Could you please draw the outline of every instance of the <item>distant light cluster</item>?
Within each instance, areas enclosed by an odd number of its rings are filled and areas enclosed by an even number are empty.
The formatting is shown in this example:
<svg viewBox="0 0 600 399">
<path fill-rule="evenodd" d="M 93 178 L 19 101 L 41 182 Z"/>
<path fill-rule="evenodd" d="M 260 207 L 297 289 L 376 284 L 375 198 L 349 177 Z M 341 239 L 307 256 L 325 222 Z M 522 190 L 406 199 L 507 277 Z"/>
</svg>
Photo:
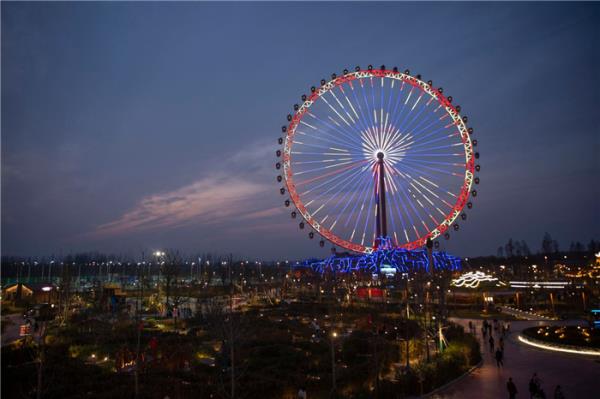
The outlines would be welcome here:
<svg viewBox="0 0 600 399">
<path fill-rule="evenodd" d="M 557 289 L 563 289 L 570 284 L 568 281 L 509 281 L 511 288 L 536 288 Z"/>
<path fill-rule="evenodd" d="M 431 271 L 428 256 L 426 250 L 408 250 L 401 248 L 378 249 L 369 254 L 341 256 L 334 255 L 322 260 L 311 259 L 303 261 L 300 267 L 309 268 L 316 272 L 321 273 L 334 272 L 338 273 L 367 272 L 375 274 L 383 273 L 389 275 L 392 270 L 394 275 L 396 272 L 403 273 L 413 272 L 419 270 Z M 450 270 L 452 271 L 461 270 L 461 263 L 460 259 L 445 252 L 432 252 L 433 264 L 434 271 L 445 270 Z"/>
<path fill-rule="evenodd" d="M 498 279 L 490 275 L 484 273 L 480 271 L 476 271 L 474 272 L 468 272 L 462 275 L 458 279 L 453 279 L 451 284 L 456 287 L 477 288 L 481 282 L 494 282 L 498 281 Z"/>
</svg>

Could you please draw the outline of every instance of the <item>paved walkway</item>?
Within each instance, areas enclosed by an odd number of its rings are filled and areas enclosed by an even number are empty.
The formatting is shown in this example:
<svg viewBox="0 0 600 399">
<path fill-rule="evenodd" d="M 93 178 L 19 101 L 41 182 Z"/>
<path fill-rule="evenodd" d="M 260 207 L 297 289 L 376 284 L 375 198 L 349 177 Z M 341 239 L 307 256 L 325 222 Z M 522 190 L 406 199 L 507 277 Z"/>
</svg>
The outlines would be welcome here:
<svg viewBox="0 0 600 399">
<path fill-rule="evenodd" d="M 477 369 L 471 374 L 451 385 L 448 388 L 430 397 L 437 399 L 447 399 L 454 398 L 469 399 L 473 398 L 482 399 L 508 398 L 506 383 L 509 377 L 513 378 L 518 390 L 517 398 L 529 398 L 528 382 L 535 371 L 542 380 L 542 388 L 545 392 L 548 399 L 553 398 L 555 386 L 560 384 L 567 399 L 597 398 L 600 394 L 600 361 L 593 358 L 543 350 L 524 345 L 516 340 L 519 332 L 528 327 L 555 323 L 570 324 L 575 322 L 511 321 L 511 328 L 512 332 L 509 337 L 505 339 L 505 352 L 504 367 L 498 368 L 487 344 L 482 351 L 484 361 L 483 366 Z M 472 320 L 476 325 L 477 336 L 481 341 L 481 330 L 482 320 Z M 466 326 L 469 320 L 463 319 L 454 321 Z M 496 346 L 500 338 L 495 336 Z"/>
<path fill-rule="evenodd" d="M 526 311 L 506 306 L 501 307 L 502 312 L 508 314 L 517 318 L 517 319 L 537 321 L 537 320 L 554 321 L 559 318 L 540 315 L 533 312 Z"/>
</svg>

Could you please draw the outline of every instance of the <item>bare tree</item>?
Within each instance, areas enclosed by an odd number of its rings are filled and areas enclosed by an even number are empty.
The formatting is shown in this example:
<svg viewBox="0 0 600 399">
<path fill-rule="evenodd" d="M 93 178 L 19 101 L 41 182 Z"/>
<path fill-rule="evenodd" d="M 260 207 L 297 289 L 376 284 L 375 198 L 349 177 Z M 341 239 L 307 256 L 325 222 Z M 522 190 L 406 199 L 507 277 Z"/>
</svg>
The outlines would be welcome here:
<svg viewBox="0 0 600 399">
<path fill-rule="evenodd" d="M 524 256 L 530 256 L 531 254 L 531 252 L 526 242 L 527 241 L 522 240 L 521 243 L 521 248 Z"/>
<path fill-rule="evenodd" d="M 505 246 L 505 253 L 507 258 L 509 258 L 513 257 L 514 246 L 512 238 L 511 237 Z"/>
<path fill-rule="evenodd" d="M 172 311 L 175 319 L 175 326 L 177 329 L 178 314 L 181 309 L 181 306 L 185 304 L 189 301 L 191 287 L 189 285 L 185 286 L 180 276 L 181 269 L 184 263 L 178 252 L 168 251 L 165 254 L 165 260 L 161 265 L 161 275 L 163 276 L 164 284 L 163 283 L 165 298 L 165 309 L 167 312 Z"/>
<path fill-rule="evenodd" d="M 242 338 L 247 331 L 244 325 L 244 317 L 242 313 L 234 311 L 234 301 L 235 287 L 232 283 L 231 275 L 229 275 L 229 292 L 227 296 L 227 304 L 216 300 L 208 309 L 208 313 L 207 318 L 209 327 L 213 332 L 222 342 L 222 349 L 223 369 L 229 371 L 223 375 L 221 383 L 221 389 L 223 397 L 233 399 L 240 396 L 238 387 L 238 383 L 245 373 L 245 370 L 239 358 L 238 353 Z M 231 268 L 229 268 L 229 274 L 231 274 Z"/>
<path fill-rule="evenodd" d="M 542 252 L 547 255 L 551 253 L 552 253 L 553 247 L 553 243 L 554 241 L 551 236 L 548 232 L 545 232 L 542 242 Z"/>
<path fill-rule="evenodd" d="M 66 262 L 63 266 L 62 271 L 62 276 L 60 285 L 59 308 L 61 311 L 61 326 L 64 326 L 68 320 L 72 294 L 71 289 L 71 284 L 70 263 Z"/>
<path fill-rule="evenodd" d="M 165 308 L 167 311 L 172 310 L 171 298 L 173 294 L 175 286 L 177 285 L 177 278 L 178 278 L 182 262 L 178 252 L 170 251 L 166 251 L 164 259 L 160 266 L 160 272 L 164 283 L 159 282 L 162 286 L 165 297 Z"/>
</svg>

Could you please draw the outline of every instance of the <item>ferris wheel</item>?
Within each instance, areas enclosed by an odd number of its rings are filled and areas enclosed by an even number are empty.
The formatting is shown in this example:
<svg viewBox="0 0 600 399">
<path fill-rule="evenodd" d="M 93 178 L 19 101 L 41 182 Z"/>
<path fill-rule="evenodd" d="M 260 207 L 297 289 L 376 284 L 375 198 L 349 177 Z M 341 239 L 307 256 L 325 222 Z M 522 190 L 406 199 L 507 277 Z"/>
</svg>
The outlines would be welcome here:
<svg viewBox="0 0 600 399">
<path fill-rule="evenodd" d="M 452 97 L 443 95 L 443 88 L 434 88 L 431 81 L 423 82 L 420 75 L 411 76 L 408 70 L 403 73 L 396 68 L 389 70 L 382 66 L 378 69 L 371 66 L 364 70 L 357 66 L 353 73 L 345 69 L 340 77 L 333 74 L 330 81 L 322 80 L 320 87 L 311 87 L 309 95 L 303 95 L 301 104 L 294 105 L 294 113 L 287 116 L 288 125 L 282 127 L 283 137 L 278 140 L 283 149 L 277 150 L 278 161 L 275 165 L 280 172 L 276 179 L 286 185 L 279 192 L 290 197 L 284 200 L 286 207 L 295 207 L 290 216 L 298 220 L 300 229 L 309 228 L 309 238 L 321 236 L 320 245 L 324 246 L 326 239 L 338 246 L 351 251 L 366 253 L 385 247 L 416 249 L 441 236 L 449 238 L 449 230 L 459 230 L 458 219 L 465 220 L 467 216 L 463 209 L 473 207 L 469 199 L 478 195 L 472 184 L 479 184 L 476 146 L 477 140 L 472 139 L 473 129 L 467 126 L 467 117 L 460 114 L 461 108 L 452 104 Z"/>
</svg>

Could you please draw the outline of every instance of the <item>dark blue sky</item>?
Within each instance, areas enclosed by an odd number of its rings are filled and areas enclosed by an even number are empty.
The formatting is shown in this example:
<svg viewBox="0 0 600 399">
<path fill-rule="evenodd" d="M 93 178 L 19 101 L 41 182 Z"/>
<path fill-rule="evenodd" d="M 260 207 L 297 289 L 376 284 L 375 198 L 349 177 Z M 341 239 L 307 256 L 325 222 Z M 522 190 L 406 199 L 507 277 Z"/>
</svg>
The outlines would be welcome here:
<svg viewBox="0 0 600 399">
<path fill-rule="evenodd" d="M 598 4 L 358 3 L 178 3 L 2 3 L 2 253 L 6 255 L 36 255 L 96 250 L 134 255 L 157 248 L 178 248 L 189 253 L 197 251 L 232 252 L 249 257 L 308 256 L 326 253 L 292 222 L 279 194 L 273 166 L 277 137 L 291 107 L 310 86 L 347 67 L 386 64 L 419 73 L 454 97 L 476 131 L 481 155 L 481 186 L 468 220 L 444 247 L 463 257 L 492 253 L 510 237 L 527 240 L 531 249 L 538 250 L 544 230 L 550 232 L 565 249 L 570 241 L 597 238 L 600 221 L 600 76 L 600 8 Z"/>
</svg>

